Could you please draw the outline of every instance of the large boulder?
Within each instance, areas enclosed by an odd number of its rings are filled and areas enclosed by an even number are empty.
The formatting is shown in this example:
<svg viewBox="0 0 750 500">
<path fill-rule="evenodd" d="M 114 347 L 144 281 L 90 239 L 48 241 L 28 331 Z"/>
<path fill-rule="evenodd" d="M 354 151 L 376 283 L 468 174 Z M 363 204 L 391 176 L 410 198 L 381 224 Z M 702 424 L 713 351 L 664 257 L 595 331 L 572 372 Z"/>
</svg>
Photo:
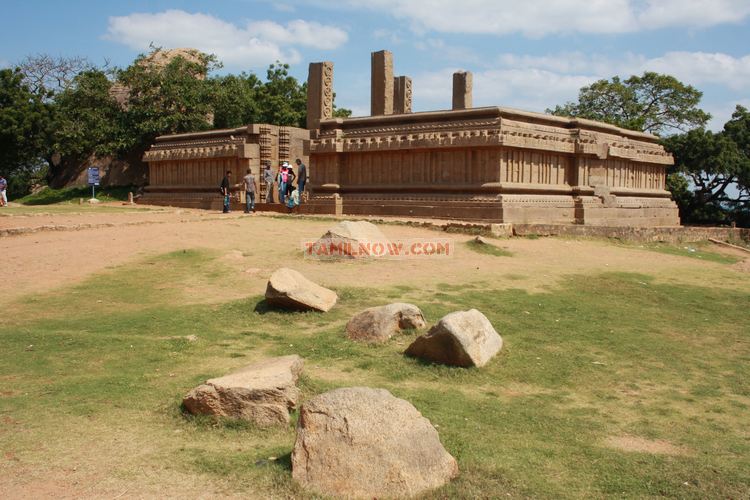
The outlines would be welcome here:
<svg viewBox="0 0 750 500">
<path fill-rule="evenodd" d="M 303 366 L 303 358 L 294 355 L 267 359 L 245 367 L 225 376 L 208 380 L 188 393 L 183 400 L 184 407 L 191 413 L 235 418 L 251 421 L 260 426 L 269 426 L 279 424 L 289 424 L 289 410 L 296 408 L 300 392 L 296 385 L 298 378 Z"/>
<path fill-rule="evenodd" d="M 434 427 L 413 405 L 390 394 L 387 390 L 362 387 L 352 387 L 333 390 L 313 398 L 302 405 L 297 427 L 297 437 L 292 454 L 292 474 L 294 479 L 305 488 L 323 495 L 353 498 L 374 498 L 414 496 L 426 491 L 443 485 L 458 475 L 457 462 L 444 448 Z"/>
<path fill-rule="evenodd" d="M 314 243 L 310 252 L 311 256 L 324 259 L 351 258 L 374 258 L 387 256 L 390 242 L 375 224 L 365 221 L 351 221 L 345 220 L 332 227 L 318 240 Z"/>
<path fill-rule="evenodd" d="M 445 316 L 425 334 L 417 338 L 406 350 L 406 354 L 433 362 L 462 367 L 481 367 L 488 363 L 491 358 L 501 350 L 503 342 L 500 336 L 486 317 L 476 309 L 454 312 Z"/>
<path fill-rule="evenodd" d="M 426 326 L 423 314 L 417 306 L 406 303 L 393 303 L 388 305 L 369 308 L 352 317 L 346 326 L 347 336 L 353 340 L 375 343 L 384 342 L 402 329 L 418 329 Z"/>
<path fill-rule="evenodd" d="M 314 283 L 295 270 L 287 268 L 281 268 L 273 272 L 268 282 L 265 297 L 268 304 L 279 308 L 298 310 L 313 310 L 326 312 L 334 306 L 337 300 L 337 296 L 335 292 Z"/>
</svg>

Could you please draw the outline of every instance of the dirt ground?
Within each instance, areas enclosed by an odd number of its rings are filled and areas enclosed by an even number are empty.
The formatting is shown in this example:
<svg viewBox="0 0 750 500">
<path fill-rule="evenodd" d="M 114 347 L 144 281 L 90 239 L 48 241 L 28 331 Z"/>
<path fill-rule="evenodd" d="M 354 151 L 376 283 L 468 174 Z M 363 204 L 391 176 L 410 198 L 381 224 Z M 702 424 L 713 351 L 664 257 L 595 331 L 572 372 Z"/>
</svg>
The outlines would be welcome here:
<svg viewBox="0 0 750 500">
<path fill-rule="evenodd" d="M 659 254 L 634 246 L 621 246 L 602 241 L 552 238 L 491 240 L 497 245 L 514 253 L 512 259 L 474 253 L 462 245 L 471 236 L 400 225 L 383 224 L 380 229 L 392 240 L 423 238 L 448 238 L 454 245 L 454 256 L 442 258 L 418 258 L 372 262 L 347 262 L 336 264 L 301 258 L 302 240 L 316 239 L 335 223 L 330 220 L 300 219 L 293 216 L 228 214 L 182 209 L 161 209 L 157 211 L 134 210 L 122 213 L 38 214 L 27 216 L 0 217 L 0 229 L 63 226 L 68 230 L 47 230 L 0 238 L 4 275 L 0 303 L 6 303 L 33 292 L 39 292 L 79 282 L 94 273 L 135 260 L 176 250 L 202 248 L 220 252 L 223 261 L 236 269 L 237 279 L 232 288 L 223 292 L 222 301 L 251 292 L 262 293 L 271 270 L 283 266 L 293 267 L 312 279 L 330 286 L 387 286 L 399 284 L 434 287 L 441 283 L 486 281 L 529 290 L 540 290 L 552 285 L 563 275 L 608 271 L 636 272 L 692 283 L 706 280 L 706 268 L 713 268 L 712 279 L 719 273 L 725 273 L 724 287 L 732 284 L 732 272 L 724 266 L 689 258 Z M 741 273 L 749 268 L 746 260 L 733 267 Z M 715 247 L 712 251 L 748 255 L 737 251 Z M 195 297 L 199 303 L 219 297 Z M 76 225 L 91 225 L 96 227 L 72 230 Z"/>
<path fill-rule="evenodd" d="M 450 239 L 454 249 L 452 257 L 333 263 L 301 258 L 302 241 L 316 239 L 335 223 L 331 220 L 272 215 L 221 214 L 194 210 L 158 208 L 152 211 L 135 210 L 119 213 L 41 213 L 0 217 L 0 229 L 48 227 L 37 232 L 0 237 L 4 286 L 0 290 L 0 306 L 8 312 L 7 306 L 30 294 L 52 290 L 80 282 L 93 274 L 140 259 L 182 249 L 206 249 L 216 252 L 220 260 L 236 270 L 236 276 L 225 288 L 202 287 L 200 278 L 188 296 L 194 302 L 226 301 L 251 294 L 262 295 L 268 277 L 274 269 L 283 266 L 295 268 L 314 281 L 329 286 L 384 286 L 407 285 L 438 290 L 441 283 L 455 284 L 477 282 L 535 291 L 550 289 L 566 275 L 608 272 L 644 273 L 666 282 L 710 285 L 719 281 L 723 287 L 745 288 L 750 261 L 742 252 L 716 247 L 712 251 L 731 254 L 746 259 L 732 266 L 659 253 L 633 245 L 618 245 L 604 241 L 555 238 L 525 239 L 491 239 L 492 243 L 513 253 L 513 257 L 499 257 L 475 253 L 462 244 L 473 236 L 393 224 L 380 225 L 383 233 L 392 240 L 419 238 Z M 98 484 L 97 492 L 113 496 L 144 496 L 127 488 L 127 482 L 106 477 L 105 465 L 101 477 L 86 477 L 76 470 L 49 475 L 43 480 L 4 482 L 10 497 L 71 497 L 91 496 L 90 484 Z M 176 478 L 175 488 L 191 496 L 209 496 L 220 492 L 207 490 L 187 476 Z M 662 443 L 634 443 L 632 439 L 618 438 L 609 445 L 620 448 L 656 449 L 661 453 L 678 453 Z M 34 480 L 36 471 L 15 469 L 17 473 Z M 76 229 L 80 224 L 94 227 Z"/>
</svg>

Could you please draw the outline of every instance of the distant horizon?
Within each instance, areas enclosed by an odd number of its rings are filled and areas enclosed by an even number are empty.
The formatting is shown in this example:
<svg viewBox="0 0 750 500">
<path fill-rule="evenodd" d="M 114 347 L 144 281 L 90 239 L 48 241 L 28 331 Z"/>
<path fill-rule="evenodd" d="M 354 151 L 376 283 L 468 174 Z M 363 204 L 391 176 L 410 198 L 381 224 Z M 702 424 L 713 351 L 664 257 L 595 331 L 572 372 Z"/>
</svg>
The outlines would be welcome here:
<svg viewBox="0 0 750 500">
<path fill-rule="evenodd" d="M 290 74 L 305 82 L 308 62 L 333 61 L 336 105 L 353 110 L 353 116 L 369 116 L 369 88 L 370 52 L 386 49 L 394 54 L 394 74 L 413 78 L 413 111 L 450 110 L 452 73 L 458 69 L 474 72 L 474 107 L 496 106 L 538 113 L 576 99 L 580 88 L 599 79 L 624 78 L 647 71 L 670 74 L 704 93 L 700 107 L 712 115 L 711 130 L 720 130 L 738 103 L 750 108 L 750 54 L 744 43 L 750 30 L 750 0 L 614 0 L 609 2 L 530 0 L 522 4 L 487 0 L 466 0 L 459 4 L 441 0 L 414 2 L 390 0 L 299 1 L 229 0 L 210 5 L 196 1 L 138 0 L 118 5 L 82 0 L 62 4 L 49 1 L 5 5 L 1 32 L 0 67 L 10 67 L 29 55 L 82 56 L 99 66 L 106 62 L 124 68 L 153 45 L 165 48 L 194 48 L 217 56 L 224 66 L 214 74 L 252 72 L 264 80 L 267 66 L 277 61 L 290 64 Z"/>
</svg>

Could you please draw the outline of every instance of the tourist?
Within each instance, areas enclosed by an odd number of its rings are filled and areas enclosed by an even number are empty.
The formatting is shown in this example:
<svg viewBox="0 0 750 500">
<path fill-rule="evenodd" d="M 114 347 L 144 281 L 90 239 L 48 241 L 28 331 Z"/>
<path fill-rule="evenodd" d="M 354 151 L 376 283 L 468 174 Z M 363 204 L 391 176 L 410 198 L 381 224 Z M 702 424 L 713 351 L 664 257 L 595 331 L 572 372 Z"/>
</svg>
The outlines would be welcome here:
<svg viewBox="0 0 750 500">
<path fill-rule="evenodd" d="M 287 186 L 286 195 L 287 197 L 291 196 L 292 192 L 294 189 L 294 184 L 293 184 L 296 178 L 296 176 L 294 172 L 292 167 L 288 164 L 287 171 Z"/>
<path fill-rule="evenodd" d="M 230 187 L 231 171 L 227 170 L 225 175 L 221 183 L 221 192 L 223 196 L 223 213 L 230 213 Z"/>
<path fill-rule="evenodd" d="M 278 186 L 279 200 L 281 204 L 285 204 L 286 191 L 287 187 L 288 171 L 289 164 L 287 162 L 283 162 L 279 170 L 278 179 L 277 178 Z"/>
<path fill-rule="evenodd" d="M 265 166 L 265 170 L 263 176 L 265 182 L 266 188 L 266 203 L 273 203 L 273 194 L 274 176 L 271 167 L 271 163 L 267 162 Z"/>
<path fill-rule="evenodd" d="M 6 189 L 7 191 L 7 181 L 4 177 L 0 175 L 0 207 L 7 207 L 8 203 Z"/>
<path fill-rule="evenodd" d="M 298 175 L 297 173 L 298 187 L 300 202 L 301 202 L 307 178 L 306 166 L 302 162 L 298 157 L 295 161 L 298 167 Z"/>
<path fill-rule="evenodd" d="M 255 178 L 249 167 L 247 170 L 247 175 L 243 179 L 245 187 L 246 200 L 246 204 L 245 213 L 255 212 L 255 197 L 256 189 Z"/>
<path fill-rule="evenodd" d="M 300 204 L 299 197 L 299 190 L 297 187 L 295 190 L 293 185 L 290 185 L 293 189 L 291 193 L 288 197 L 286 205 L 289 210 L 289 212 L 293 212 L 295 208 Z"/>
</svg>

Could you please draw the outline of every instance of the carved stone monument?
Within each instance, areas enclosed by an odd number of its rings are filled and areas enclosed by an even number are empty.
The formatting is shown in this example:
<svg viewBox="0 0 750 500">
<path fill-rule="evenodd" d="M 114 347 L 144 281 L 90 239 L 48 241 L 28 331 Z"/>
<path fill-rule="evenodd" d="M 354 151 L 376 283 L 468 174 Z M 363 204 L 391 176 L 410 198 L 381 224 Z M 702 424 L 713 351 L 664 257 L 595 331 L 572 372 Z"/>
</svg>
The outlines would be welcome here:
<svg viewBox="0 0 750 500">
<path fill-rule="evenodd" d="M 393 72 L 393 57 L 391 52 L 386 50 L 371 53 L 371 115 L 389 115 L 393 114 L 394 83 Z"/>
<path fill-rule="evenodd" d="M 288 161 L 294 166 L 293 159 L 300 158 L 307 164 L 307 158 L 303 150 L 303 142 L 309 138 L 309 132 L 305 129 L 264 124 L 253 124 L 243 127 L 163 136 L 157 137 L 155 143 L 144 153 L 143 160 L 149 164 L 149 184 L 139 202 L 147 204 L 213 209 L 220 209 L 222 201 L 218 193 L 218 187 L 226 171 L 232 171 L 231 184 L 239 184 L 249 167 L 255 176 L 260 193 L 256 194 L 256 207 L 264 208 L 265 192 L 274 186 L 265 185 L 261 170 L 268 161 L 275 175 L 281 161 Z M 244 203 L 245 191 L 240 187 L 232 187 L 232 204 Z M 273 198 L 278 202 L 278 195 Z"/>
<path fill-rule="evenodd" d="M 320 119 L 327 119 L 332 117 L 333 111 L 333 62 L 319 62 L 309 64 L 309 71 L 307 83 L 307 129 L 317 129 Z"/>
<path fill-rule="evenodd" d="M 455 110 L 467 109 L 472 108 L 472 98 L 473 76 L 471 72 L 455 72 L 453 76 L 452 105 L 452 109 Z"/>
<path fill-rule="evenodd" d="M 390 51 L 372 53 L 372 117 L 322 119 L 306 145 L 315 174 L 310 183 L 312 197 L 302 208 L 310 213 L 431 217 L 510 223 L 562 224 L 584 224 L 608 226 L 679 226 L 678 210 L 665 187 L 665 168 L 675 162 L 654 136 L 595 121 L 554 116 L 499 107 L 472 108 L 472 73 L 460 72 L 453 75 L 453 110 L 407 113 L 406 98 L 399 89 L 401 78 L 406 86 L 409 78 L 399 77 L 390 92 L 386 87 L 394 84 Z"/>
<path fill-rule="evenodd" d="M 394 114 L 412 113 L 412 81 L 410 77 L 405 76 L 394 77 Z"/>
</svg>

